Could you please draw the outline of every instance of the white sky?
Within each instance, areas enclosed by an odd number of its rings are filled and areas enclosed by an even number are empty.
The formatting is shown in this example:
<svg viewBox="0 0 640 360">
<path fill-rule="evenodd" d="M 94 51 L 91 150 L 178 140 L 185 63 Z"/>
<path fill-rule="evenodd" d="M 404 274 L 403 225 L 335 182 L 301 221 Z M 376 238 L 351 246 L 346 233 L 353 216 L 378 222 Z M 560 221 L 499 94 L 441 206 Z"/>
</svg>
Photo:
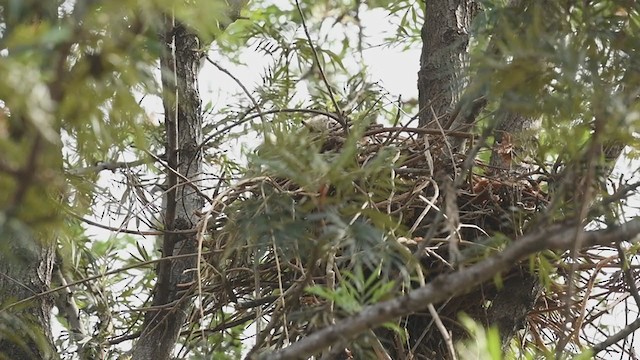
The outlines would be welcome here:
<svg viewBox="0 0 640 360">
<path fill-rule="evenodd" d="M 361 18 L 368 40 L 373 45 L 364 49 L 364 65 L 368 67 L 372 81 L 377 81 L 393 96 L 402 95 L 403 99 L 416 98 L 418 94 L 417 89 L 417 74 L 419 67 L 420 49 L 404 51 L 394 48 L 375 46 L 383 43 L 384 36 L 395 32 L 395 25 L 391 24 L 383 10 L 374 10 L 362 13 Z M 225 97 L 241 90 L 234 81 L 214 68 L 211 64 L 206 63 L 201 72 L 200 77 L 201 95 L 204 103 L 210 100 L 216 103 L 224 104 Z M 252 49 L 248 49 L 240 55 L 240 62 L 245 63 L 244 67 L 222 61 L 222 65 L 250 89 L 260 83 L 260 76 L 270 62 L 270 58 Z M 324 44 L 315 44 L 320 47 Z M 357 66 L 361 64 L 352 64 Z"/>
</svg>

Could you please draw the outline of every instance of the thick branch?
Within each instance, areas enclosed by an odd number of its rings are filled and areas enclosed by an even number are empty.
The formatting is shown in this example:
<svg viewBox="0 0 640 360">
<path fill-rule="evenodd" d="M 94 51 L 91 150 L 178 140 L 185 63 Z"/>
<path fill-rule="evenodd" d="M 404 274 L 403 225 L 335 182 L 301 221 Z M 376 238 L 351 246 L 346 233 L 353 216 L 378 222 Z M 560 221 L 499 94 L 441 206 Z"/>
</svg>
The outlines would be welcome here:
<svg viewBox="0 0 640 360">
<path fill-rule="evenodd" d="M 502 252 L 494 255 L 478 263 L 458 272 L 439 276 L 425 286 L 410 292 L 405 296 L 397 298 L 364 308 L 360 313 L 314 333 L 284 349 L 262 356 L 261 359 L 276 360 L 305 358 L 316 353 L 340 340 L 351 339 L 369 329 L 375 328 L 387 322 L 423 309 L 429 304 L 437 303 L 462 293 L 492 278 L 500 272 L 509 269 L 516 263 L 527 256 L 546 249 L 561 250 L 572 249 L 575 240 L 576 224 L 565 223 L 554 225 L 516 240 Z M 583 246 L 606 245 L 631 240 L 640 233 L 640 219 L 636 219 L 612 229 L 582 232 L 578 235 Z"/>
</svg>

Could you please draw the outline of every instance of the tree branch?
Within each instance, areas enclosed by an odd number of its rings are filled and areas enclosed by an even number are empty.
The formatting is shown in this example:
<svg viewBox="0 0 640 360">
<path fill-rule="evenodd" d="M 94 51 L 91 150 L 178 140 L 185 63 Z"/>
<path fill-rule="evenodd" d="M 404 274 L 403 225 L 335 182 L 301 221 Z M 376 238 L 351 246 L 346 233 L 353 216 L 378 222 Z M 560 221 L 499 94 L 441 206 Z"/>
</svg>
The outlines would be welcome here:
<svg viewBox="0 0 640 360">
<path fill-rule="evenodd" d="M 438 303 L 450 297 L 458 295 L 492 278 L 501 271 L 511 268 L 513 264 L 532 254 L 546 249 L 561 250 L 571 249 L 574 243 L 576 223 L 560 223 L 541 229 L 537 232 L 517 239 L 503 251 L 463 270 L 453 273 L 439 276 L 425 286 L 409 292 L 407 295 L 366 307 L 360 313 L 314 333 L 284 349 L 269 354 L 265 354 L 259 359 L 276 360 L 305 358 L 341 340 L 350 339 L 369 329 L 374 328 L 394 319 L 411 314 L 424 308 L 429 304 Z M 630 240 L 640 233 L 640 219 L 636 219 L 611 229 L 582 232 L 579 236 L 584 247 L 599 245 L 608 245 Z"/>
<path fill-rule="evenodd" d="M 140 166 L 145 164 L 149 162 L 149 160 L 143 159 L 127 162 L 99 162 L 94 166 L 79 168 L 71 169 L 67 171 L 68 174 L 77 176 L 92 173 L 98 173 L 105 170 L 109 170 L 113 172 L 118 169 L 125 168 L 130 168 Z"/>
</svg>

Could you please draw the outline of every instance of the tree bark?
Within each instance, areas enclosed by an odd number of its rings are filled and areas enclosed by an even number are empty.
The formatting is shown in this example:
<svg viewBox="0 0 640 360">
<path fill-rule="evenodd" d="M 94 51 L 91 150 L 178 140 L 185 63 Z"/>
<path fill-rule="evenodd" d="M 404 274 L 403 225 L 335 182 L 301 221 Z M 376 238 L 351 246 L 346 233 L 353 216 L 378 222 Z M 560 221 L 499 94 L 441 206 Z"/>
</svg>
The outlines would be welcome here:
<svg viewBox="0 0 640 360">
<path fill-rule="evenodd" d="M 49 289 L 54 257 L 54 242 L 40 243 L 28 230 L 13 225 L 18 223 L 16 219 L 11 219 L 0 225 L 0 303 L 2 307 L 27 298 L 45 291 Z M 2 312 L 0 326 L 0 359 L 24 360 L 45 359 L 53 359 L 56 353 L 52 340 L 50 322 L 53 303 L 52 298 L 48 296 L 41 296 L 25 304 L 21 304 Z"/>
<path fill-rule="evenodd" d="M 202 151 L 199 146 L 202 141 L 202 126 L 201 103 L 198 88 L 197 78 L 201 56 L 198 38 L 183 26 L 175 23 L 173 19 L 166 17 L 165 24 L 166 32 L 161 35 L 164 45 L 164 50 L 161 60 L 161 65 L 167 144 L 166 148 L 168 168 L 167 173 L 168 184 L 165 217 L 165 229 L 170 230 L 184 230 L 193 228 L 197 221 L 196 214 L 204 207 L 203 198 L 185 183 L 198 184 L 201 176 L 203 163 Z M 133 359 L 169 359 L 187 315 L 190 299 L 180 292 L 180 284 L 186 284 L 193 281 L 197 258 L 193 257 L 174 260 L 166 260 L 158 264 L 157 278 L 152 305 L 156 310 L 150 310 L 145 316 L 142 333 L 133 350 Z M 163 257 L 197 252 L 197 242 L 194 235 L 166 234 L 163 241 Z"/>
<path fill-rule="evenodd" d="M 487 81 L 491 81 L 491 70 L 481 70 L 465 91 L 464 97 L 460 96 L 462 88 L 471 81 L 463 76 L 468 56 L 469 26 L 478 12 L 478 6 L 473 0 L 451 1 L 426 1 L 425 23 L 422 29 L 423 45 L 418 83 L 420 114 L 420 125 L 435 128 L 467 131 L 486 104 Z M 505 346 L 524 325 L 529 311 L 535 303 L 541 289 L 538 278 L 524 270 L 515 269 L 499 291 L 489 299 L 491 304 L 486 310 L 470 315 L 485 325 L 497 325 Z M 494 142 L 490 163 L 492 171 L 499 179 L 527 171 L 514 162 L 514 156 L 520 149 L 523 135 L 539 126 L 537 117 L 512 111 L 509 106 L 508 100 L 504 100 L 495 114 L 492 126 Z M 602 151 L 609 166 L 605 171 L 610 170 L 623 147 L 619 144 L 613 144 Z M 426 356 L 436 358 L 450 358 L 448 352 L 443 348 L 428 349 L 434 351 Z M 410 329 L 409 338 L 419 338 L 426 327 L 420 326 Z M 510 0 L 508 7 L 517 8 L 536 3 Z M 492 39 L 487 50 L 488 54 L 498 54 L 496 39 Z M 461 139 L 448 139 L 453 150 L 460 150 Z M 464 332 L 453 332 L 455 342 L 464 338 Z M 459 310 L 454 305 L 446 314 L 456 314 Z M 428 322 L 423 317 L 413 322 L 421 324 Z M 430 330 L 430 335 L 439 336 L 435 331 Z M 506 234 L 515 238 L 517 234 Z"/>
<path fill-rule="evenodd" d="M 461 93 L 467 82 L 465 72 L 468 62 L 468 53 L 469 31 L 471 23 L 479 10 L 479 5 L 473 0 L 448 0 L 444 1 L 425 1 L 425 20 L 421 32 L 421 36 L 423 44 L 420 61 L 420 69 L 418 75 L 419 102 L 420 110 L 419 122 L 420 126 L 427 126 L 438 129 L 433 114 L 442 122 L 443 116 L 447 114 L 458 101 Z"/>
<path fill-rule="evenodd" d="M 420 112 L 420 125 L 434 128 L 455 129 L 462 125 L 469 125 L 486 105 L 483 92 L 486 87 L 474 83 L 467 91 L 464 100 L 461 96 L 463 88 L 469 83 L 468 74 L 468 47 L 470 26 L 475 16 L 480 10 L 479 5 L 473 0 L 450 1 L 439 2 L 426 1 L 425 21 L 422 31 L 423 45 L 418 83 Z M 494 324 L 498 326 L 504 343 L 508 343 L 523 325 L 529 310 L 537 298 L 539 291 L 539 286 L 536 277 L 524 271 L 514 273 L 509 281 L 504 282 L 504 286 L 491 300 L 491 306 L 485 311 L 473 311 L 472 315 L 476 320 L 488 325 Z M 504 108 L 496 118 L 494 129 L 495 144 L 490 163 L 498 171 L 519 171 L 513 167 L 511 154 L 504 154 L 501 146 L 512 140 L 511 134 L 519 134 L 538 125 L 535 119 L 511 112 Z M 425 355 L 444 359 L 451 357 L 445 347 L 433 348 L 426 347 L 425 352 L 433 352 Z M 409 339 L 420 339 L 425 326 L 414 326 L 409 333 Z M 454 341 L 460 341 L 465 336 L 463 331 L 453 331 Z M 462 144 L 453 140 L 450 145 L 457 150 Z M 409 323 L 429 323 L 423 317 Z M 454 308 L 446 311 L 455 315 L 459 311 Z M 495 51 L 491 45 L 487 51 Z M 487 81 L 482 78 L 476 81 Z"/>
</svg>

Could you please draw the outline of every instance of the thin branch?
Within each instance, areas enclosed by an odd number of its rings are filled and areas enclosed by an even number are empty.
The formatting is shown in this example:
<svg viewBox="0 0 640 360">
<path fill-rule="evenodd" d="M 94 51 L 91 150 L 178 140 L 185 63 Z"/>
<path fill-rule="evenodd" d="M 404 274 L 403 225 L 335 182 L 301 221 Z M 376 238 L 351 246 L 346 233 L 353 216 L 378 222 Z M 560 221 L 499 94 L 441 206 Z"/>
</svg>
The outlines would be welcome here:
<svg viewBox="0 0 640 360">
<path fill-rule="evenodd" d="M 311 49 L 315 59 L 316 64 L 320 73 L 322 79 L 327 89 L 330 98 L 334 106 L 339 117 L 337 120 L 342 126 L 345 133 L 345 135 L 348 131 L 348 125 L 336 100 L 321 63 L 316 49 L 311 38 L 305 19 L 304 14 L 301 8 L 298 0 L 296 0 L 296 6 L 301 18 L 301 22 L 309 45 Z"/>
<path fill-rule="evenodd" d="M 619 332 L 609 337 L 592 348 L 592 356 L 594 356 L 600 352 L 604 350 L 618 342 L 624 339 L 628 336 L 632 334 L 637 330 L 640 329 L 640 318 L 638 318 L 623 329 Z"/>
<path fill-rule="evenodd" d="M 180 230 L 165 230 L 149 231 L 135 230 L 113 227 L 96 222 L 79 216 L 75 214 L 71 213 L 72 216 L 83 222 L 93 226 L 112 231 L 112 232 L 121 233 L 144 236 L 161 236 L 167 234 L 195 234 L 198 230 L 194 228 L 192 229 Z"/>
<path fill-rule="evenodd" d="M 442 131 L 435 129 L 428 129 L 403 126 L 404 127 L 390 127 L 373 129 L 365 132 L 363 136 L 370 136 L 385 132 L 409 132 L 421 134 L 442 135 Z M 341 119 L 337 114 L 317 109 L 287 108 L 280 109 L 266 110 L 262 112 L 262 116 L 274 114 L 287 113 L 303 113 L 324 116 L 334 120 L 339 123 Z M 261 114 L 255 114 L 243 118 L 229 125 L 228 125 L 208 136 L 202 141 L 202 146 L 231 129 L 242 124 L 261 117 Z M 445 131 L 446 136 L 474 139 L 474 134 L 468 132 L 456 131 Z M 411 120 L 417 119 L 419 115 L 415 115 Z"/>
<path fill-rule="evenodd" d="M 62 316 L 66 319 L 69 324 L 70 332 L 71 337 L 76 344 L 78 357 L 83 360 L 89 359 L 88 350 L 88 344 L 83 341 L 90 337 L 85 324 L 80 315 L 80 311 L 73 296 L 72 287 L 68 285 L 69 281 L 62 271 L 59 265 L 54 270 L 53 275 L 62 286 L 68 286 L 64 289 L 63 293 L 58 295 L 55 299 L 56 306 Z M 57 254 L 58 258 L 57 262 L 62 264 L 62 260 L 59 254 Z"/>
<path fill-rule="evenodd" d="M 268 110 L 262 112 L 262 116 L 266 115 L 284 113 L 307 113 L 309 114 L 325 116 L 339 122 L 339 118 L 336 114 L 321 110 L 313 109 L 305 109 L 286 108 L 282 109 L 278 109 Z M 243 124 L 257 118 L 261 118 L 261 114 L 255 114 L 248 117 L 245 113 L 245 116 L 229 125 L 226 126 L 205 138 L 201 145 L 202 147 L 215 138 L 223 134 L 227 131 L 235 127 Z"/>
<path fill-rule="evenodd" d="M 153 264 L 172 260 L 199 256 L 199 253 L 190 253 L 188 254 L 183 254 L 160 258 L 129 265 L 100 274 L 91 276 L 86 278 L 74 281 L 67 284 L 56 287 L 40 293 L 37 293 L 27 298 L 9 304 L 0 310 L 0 313 L 11 309 L 17 306 L 34 300 L 41 297 L 46 296 L 71 287 L 88 282 L 129 270 L 134 269 Z M 209 251 L 201 253 L 204 255 L 213 254 L 215 251 Z"/>
<path fill-rule="evenodd" d="M 146 152 L 157 161 L 166 166 L 169 171 L 169 174 L 172 174 L 178 178 L 179 178 L 185 183 L 177 183 L 171 187 L 169 187 L 167 191 L 167 196 L 171 191 L 172 189 L 176 189 L 181 186 L 185 185 L 191 188 L 200 196 L 205 199 L 208 203 L 213 204 L 214 200 L 206 194 L 191 180 L 176 170 L 169 166 L 168 162 L 165 163 L 162 159 L 155 155 L 149 152 Z"/>
<path fill-rule="evenodd" d="M 251 93 L 238 78 L 234 76 L 231 72 L 212 60 L 206 55 L 206 60 L 214 66 L 220 71 L 224 73 L 232 79 L 243 91 L 251 101 L 259 116 L 264 126 L 266 126 L 267 122 L 259 104 L 251 94 Z"/>
<path fill-rule="evenodd" d="M 369 136 L 374 135 L 385 132 L 391 132 L 400 131 L 417 133 L 421 134 L 442 135 L 443 131 L 438 129 L 421 128 L 401 127 L 388 127 L 386 128 L 380 128 L 369 130 L 364 133 L 365 136 Z M 444 132 L 447 136 L 464 138 L 473 139 L 474 137 L 473 133 L 458 131 L 444 131 Z"/>
<path fill-rule="evenodd" d="M 637 306 L 640 308 L 640 294 L 638 289 L 636 285 L 636 281 L 631 271 L 630 264 L 623 249 L 622 248 L 621 244 L 617 243 L 616 246 L 620 260 L 622 263 L 622 270 L 624 275 L 625 281 L 629 287 L 629 291 L 635 301 Z"/>
<path fill-rule="evenodd" d="M 124 168 L 130 168 L 140 166 L 148 163 L 149 160 L 141 159 L 137 160 L 128 162 L 99 162 L 94 166 L 79 168 L 71 169 L 67 171 L 68 174 L 77 176 L 86 174 L 91 173 L 98 173 L 102 171 L 107 170 L 114 172 L 116 170 Z"/>
<path fill-rule="evenodd" d="M 179 101 L 180 93 L 178 89 L 178 80 L 175 49 L 176 43 L 176 21 L 174 15 L 165 14 L 163 18 L 163 27 L 159 35 L 162 42 L 162 48 L 160 58 L 160 62 L 163 105 L 165 118 L 164 120 L 166 136 L 165 148 L 166 158 L 166 185 L 168 189 L 164 195 L 166 200 L 164 210 L 164 229 L 174 230 L 174 223 L 176 219 L 179 153 L 178 135 Z M 157 279 L 154 291 L 154 303 L 167 303 L 170 295 L 171 262 L 164 262 L 159 264 L 156 271 Z M 173 255 L 174 245 L 177 240 L 177 235 L 168 234 L 163 238 L 162 249 L 162 257 L 169 257 Z M 145 324 L 149 323 L 146 318 Z"/>
<path fill-rule="evenodd" d="M 215 333 L 241 325 L 255 318 L 255 312 L 250 312 L 249 314 L 235 320 L 227 322 L 224 322 L 212 328 L 206 328 L 198 330 L 185 330 L 181 331 L 180 336 L 186 336 L 191 334 L 195 332 Z M 138 331 L 130 334 L 126 334 L 118 336 L 112 337 L 107 341 L 109 345 L 116 345 L 123 342 L 136 339 L 142 334 Z"/>
<path fill-rule="evenodd" d="M 444 339 L 452 360 L 457 360 L 457 359 L 453 343 L 452 338 L 450 333 L 444 325 L 438 313 L 432 303 L 429 303 L 427 306 L 428 310 L 434 321 L 437 327 Z"/>
</svg>

